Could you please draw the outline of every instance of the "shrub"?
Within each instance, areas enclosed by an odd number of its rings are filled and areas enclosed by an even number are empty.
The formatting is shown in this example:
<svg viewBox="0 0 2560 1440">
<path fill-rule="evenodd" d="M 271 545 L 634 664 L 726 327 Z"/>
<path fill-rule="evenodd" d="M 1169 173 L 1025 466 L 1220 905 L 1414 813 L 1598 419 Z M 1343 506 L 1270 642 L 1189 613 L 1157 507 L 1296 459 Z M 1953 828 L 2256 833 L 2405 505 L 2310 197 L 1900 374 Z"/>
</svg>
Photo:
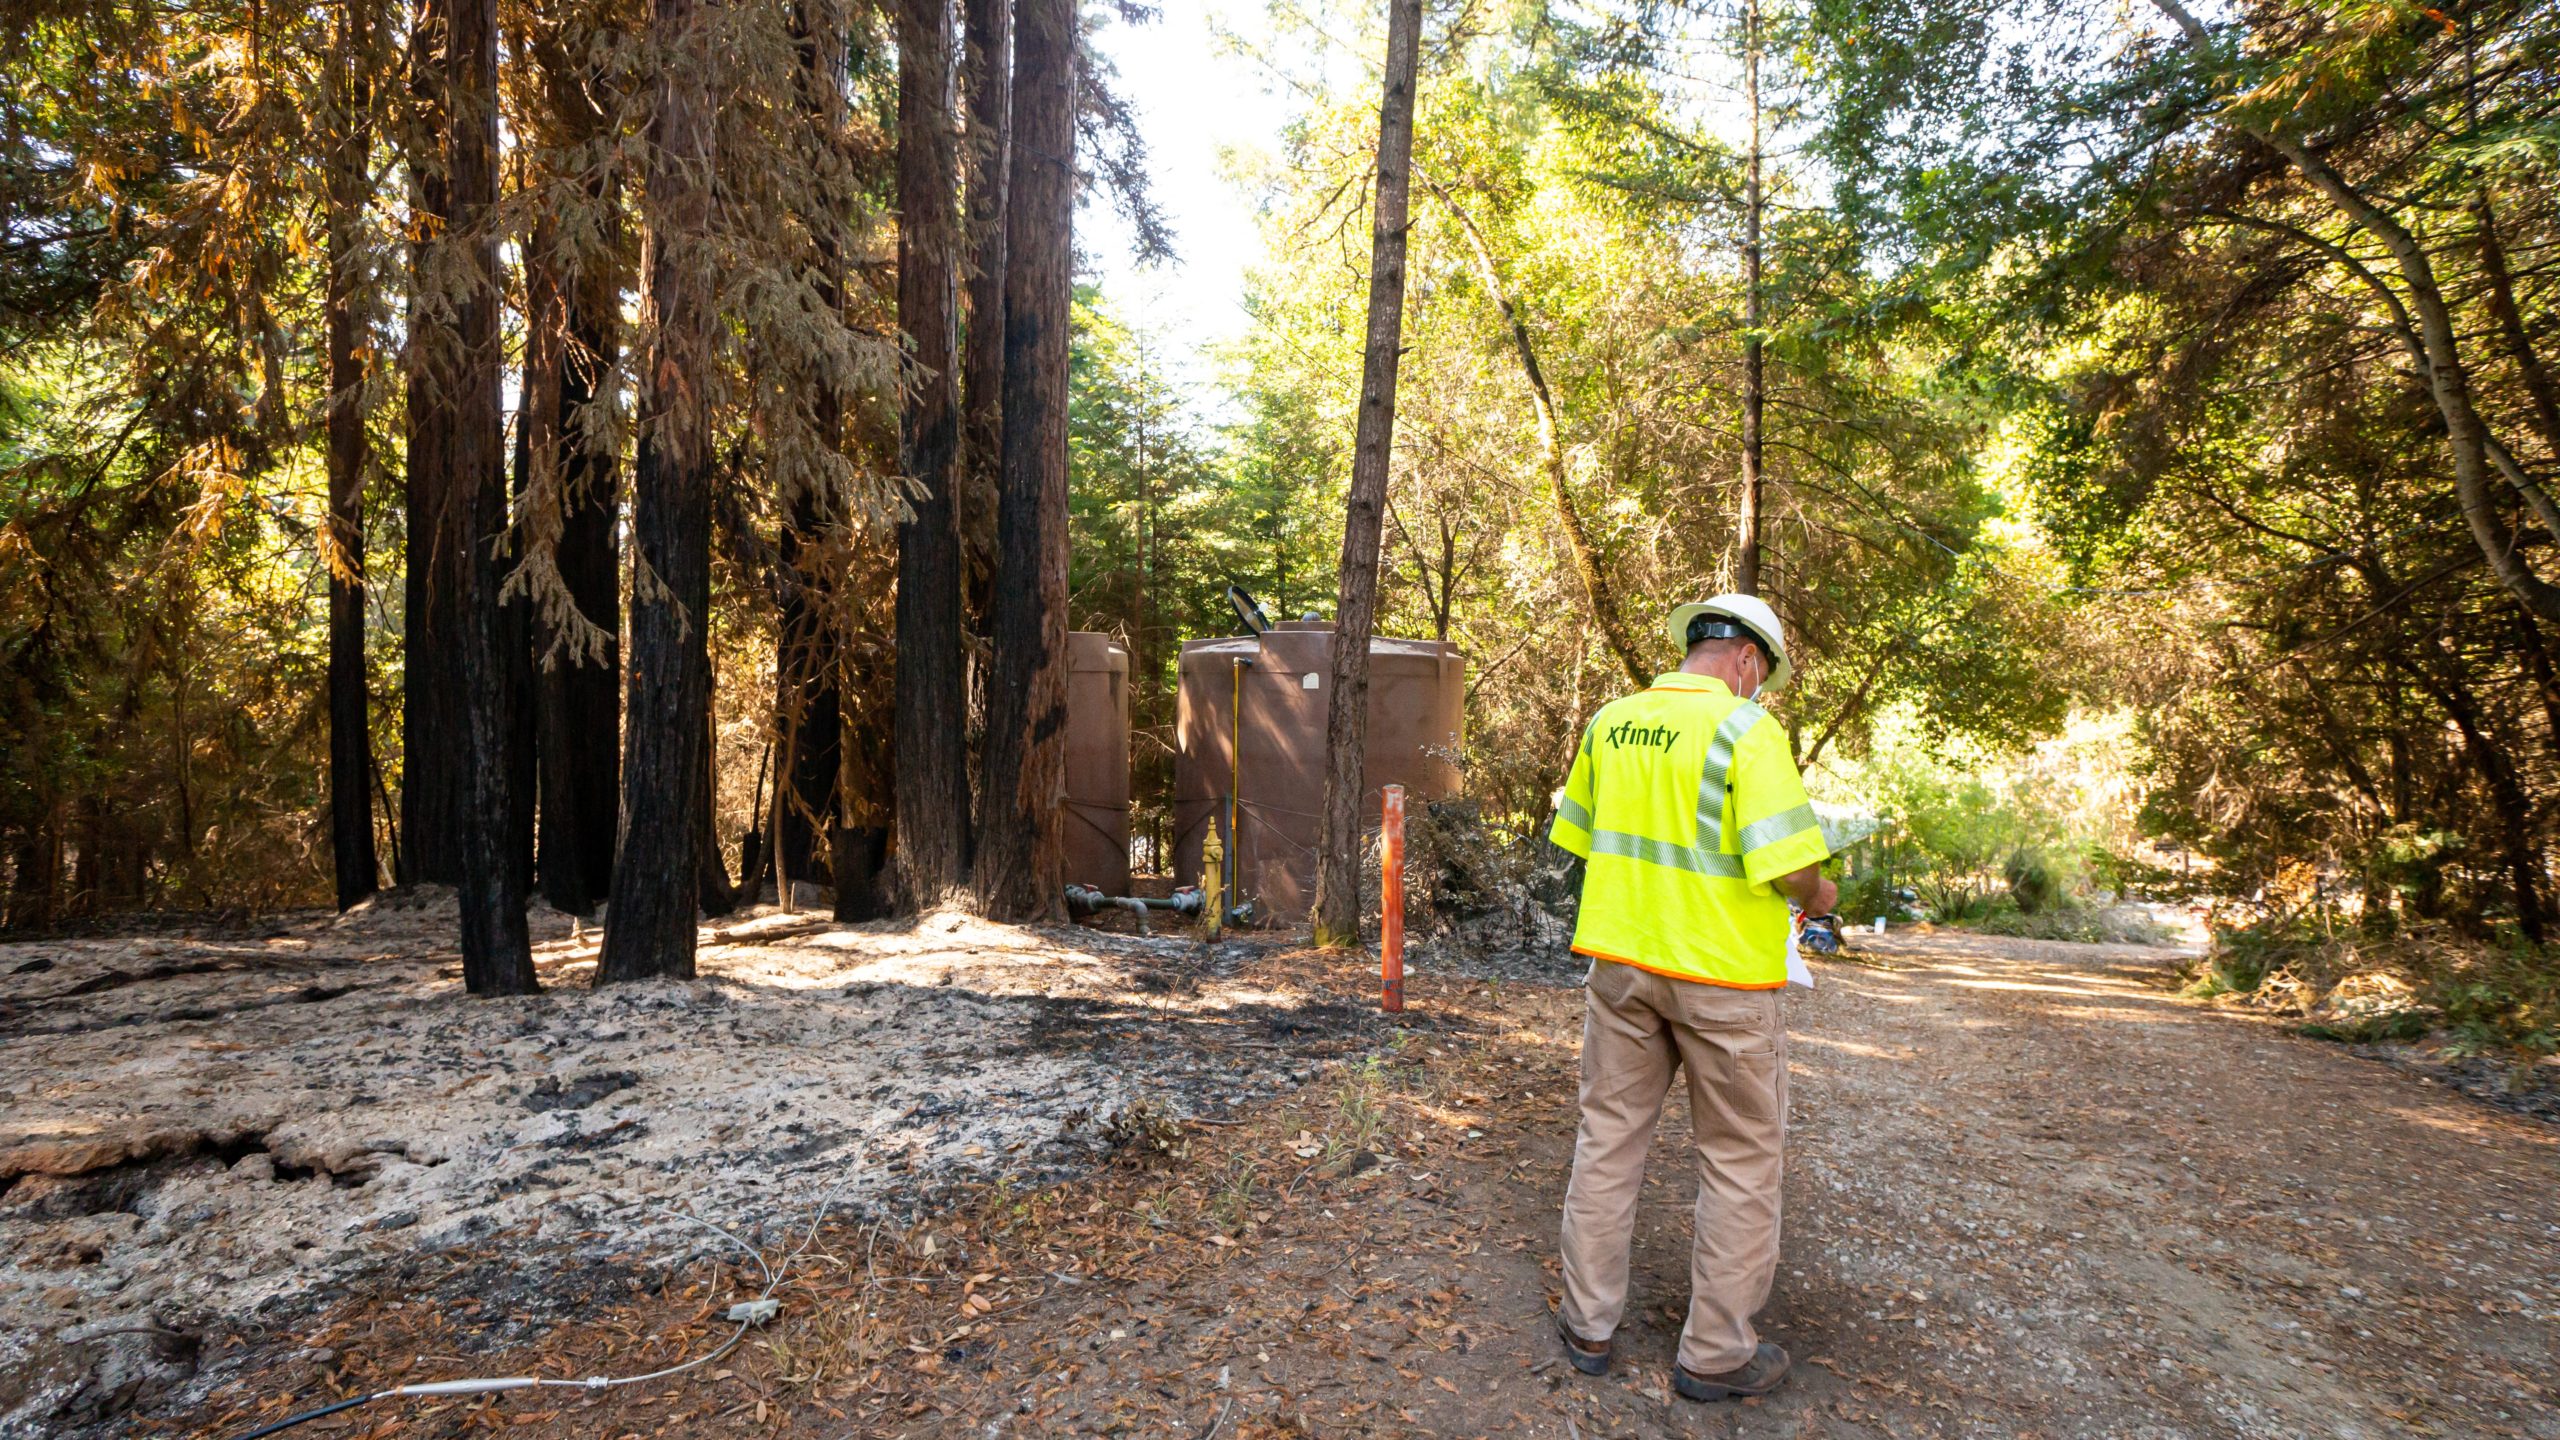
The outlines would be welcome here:
<svg viewBox="0 0 2560 1440">
<path fill-rule="evenodd" d="M 2012 851 L 2004 867 L 2009 893 L 2021 913 L 2031 915 L 2067 908 L 2073 898 L 2072 878 L 2055 854 L 2040 846 L 2022 846 Z"/>
<path fill-rule="evenodd" d="M 1984 933 L 2029 939 L 2068 941 L 2097 944 L 2167 944 L 2175 938 L 2171 932 L 2142 911 L 2129 907 L 2067 908 L 2030 913 L 2022 911 L 1997 911 L 1975 928 Z"/>
<path fill-rule="evenodd" d="M 1835 913 L 1848 922 L 1865 925 L 1880 917 L 1896 922 L 1906 922 L 1915 918 L 1915 892 L 1896 886 L 1888 886 L 1886 875 L 1879 870 L 1847 880 L 1842 886 Z"/>
<path fill-rule="evenodd" d="M 2560 947 L 2534 945 L 2510 934 L 2487 943 L 2462 938 L 2449 925 L 2428 925 L 2390 936 L 2363 931 L 2351 918 L 2327 912 L 2296 912 L 2215 930 L 2213 945 L 2186 993 L 2201 997 L 2238 995 L 2269 1009 L 2300 1016 L 2306 1035 L 2345 1041 L 2411 1040 L 2442 1033 L 2446 1050 L 2469 1054 L 2512 1049 L 2533 1054 L 2560 1053 Z"/>
</svg>

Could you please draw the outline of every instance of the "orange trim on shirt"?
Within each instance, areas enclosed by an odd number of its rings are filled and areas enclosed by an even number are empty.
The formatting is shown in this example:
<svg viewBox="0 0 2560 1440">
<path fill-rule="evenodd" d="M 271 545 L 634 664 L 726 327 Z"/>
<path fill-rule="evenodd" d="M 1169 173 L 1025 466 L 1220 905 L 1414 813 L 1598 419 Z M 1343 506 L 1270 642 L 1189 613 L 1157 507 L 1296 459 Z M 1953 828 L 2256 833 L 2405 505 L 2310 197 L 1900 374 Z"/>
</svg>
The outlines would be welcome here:
<svg viewBox="0 0 2560 1440">
<path fill-rule="evenodd" d="M 1571 946 L 1572 953 L 1625 965 L 1670 979 L 1734 989 L 1759 991 L 1783 989 L 1787 983 L 1784 979 L 1771 983 L 1751 984 L 1720 980 L 1668 970 L 1626 957 L 1604 952 L 1579 944 Z"/>
</svg>

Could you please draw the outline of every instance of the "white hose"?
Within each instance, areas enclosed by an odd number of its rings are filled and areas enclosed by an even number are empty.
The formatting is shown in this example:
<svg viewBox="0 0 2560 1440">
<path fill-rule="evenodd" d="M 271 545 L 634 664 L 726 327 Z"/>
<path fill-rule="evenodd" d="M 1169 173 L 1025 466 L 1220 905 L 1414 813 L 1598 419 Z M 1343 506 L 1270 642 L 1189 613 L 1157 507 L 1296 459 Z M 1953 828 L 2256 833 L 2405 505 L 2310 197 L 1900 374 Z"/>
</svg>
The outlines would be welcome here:
<svg viewBox="0 0 2560 1440">
<path fill-rule="evenodd" d="M 654 1213 L 705 1228 L 744 1251 L 764 1275 L 765 1286 L 755 1300 L 732 1305 L 726 1315 L 739 1326 L 718 1348 L 682 1363 L 643 1374 L 616 1377 L 592 1376 L 577 1381 L 533 1376 L 469 1378 L 398 1386 L 295 1416 L 248 1433 L 239 1440 L 253 1440 L 322 1416 L 381 1399 L 462 1396 L 536 1388 L 556 1388 L 595 1391 L 640 1384 L 672 1377 L 724 1358 L 742 1343 L 749 1330 L 778 1314 L 779 1304 L 771 1298 L 794 1261 L 812 1245 L 844 1181 L 840 1180 L 825 1193 L 800 1244 L 786 1256 L 779 1271 L 766 1263 L 758 1250 L 731 1231 L 701 1217 L 656 1206 L 649 1207 Z M 858 1173 L 868 1152 L 857 1155 L 853 1173 Z"/>
</svg>

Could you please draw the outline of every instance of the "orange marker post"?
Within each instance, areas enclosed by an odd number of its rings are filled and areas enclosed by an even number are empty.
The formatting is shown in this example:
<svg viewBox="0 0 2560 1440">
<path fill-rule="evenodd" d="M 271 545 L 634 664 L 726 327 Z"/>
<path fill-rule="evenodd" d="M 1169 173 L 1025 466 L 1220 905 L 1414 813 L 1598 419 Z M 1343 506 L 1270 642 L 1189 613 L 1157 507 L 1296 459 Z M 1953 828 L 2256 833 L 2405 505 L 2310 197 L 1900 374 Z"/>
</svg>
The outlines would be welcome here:
<svg viewBox="0 0 2560 1440">
<path fill-rule="evenodd" d="M 1383 846 L 1381 912 L 1382 972 L 1382 1009 L 1390 1014 L 1403 1010 L 1403 942 L 1405 830 L 1404 787 L 1392 784 L 1384 786 L 1382 812 Z"/>
</svg>

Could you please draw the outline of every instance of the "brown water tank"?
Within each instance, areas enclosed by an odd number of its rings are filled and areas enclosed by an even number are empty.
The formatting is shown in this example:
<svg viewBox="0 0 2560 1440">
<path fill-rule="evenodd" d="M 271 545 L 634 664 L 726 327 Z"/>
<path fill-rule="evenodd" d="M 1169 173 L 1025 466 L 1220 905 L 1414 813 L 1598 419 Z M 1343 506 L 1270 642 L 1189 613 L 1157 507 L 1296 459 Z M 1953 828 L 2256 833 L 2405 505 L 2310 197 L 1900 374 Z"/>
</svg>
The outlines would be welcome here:
<svg viewBox="0 0 2560 1440">
<path fill-rule="evenodd" d="M 1227 795 L 1234 789 L 1238 822 L 1238 898 L 1252 901 L 1258 918 L 1289 924 L 1311 912 L 1323 790 L 1323 756 L 1330 703 L 1333 628 L 1328 622 L 1282 622 L 1258 638 L 1247 636 L 1185 643 L 1179 662 L 1175 870 L 1179 884 L 1200 884 L 1204 838 L 1229 835 Z M 1377 826 L 1382 786 L 1402 783 L 1413 800 L 1455 795 L 1464 703 L 1464 662 L 1454 644 L 1377 637 L 1371 643 L 1363 807 L 1364 825 Z"/>
<path fill-rule="evenodd" d="M 1063 847 L 1065 882 L 1088 885 L 1117 896 L 1127 893 L 1129 878 L 1130 795 L 1129 652 L 1109 635 L 1093 632 L 1070 632 L 1069 646 Z"/>
</svg>

